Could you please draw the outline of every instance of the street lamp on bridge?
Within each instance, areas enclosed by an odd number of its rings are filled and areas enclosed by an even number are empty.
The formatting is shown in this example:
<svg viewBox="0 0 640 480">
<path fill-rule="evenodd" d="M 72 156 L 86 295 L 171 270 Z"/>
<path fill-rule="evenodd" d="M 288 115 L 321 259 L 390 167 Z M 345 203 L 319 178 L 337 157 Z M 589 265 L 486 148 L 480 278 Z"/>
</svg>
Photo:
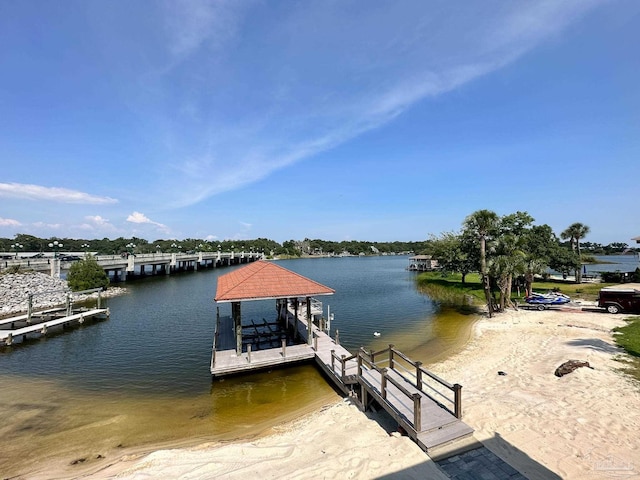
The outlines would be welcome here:
<svg viewBox="0 0 640 480">
<path fill-rule="evenodd" d="M 23 245 L 16 242 L 16 243 L 11 245 L 10 247 L 13 249 L 15 249 L 15 257 L 17 260 L 18 256 L 18 251 L 19 249 L 23 249 L 24 247 Z"/>
<path fill-rule="evenodd" d="M 54 258 L 58 259 L 58 253 L 59 249 L 63 247 L 63 244 L 57 241 L 57 240 L 48 244 L 49 248 L 52 248 L 54 251 Z"/>
</svg>

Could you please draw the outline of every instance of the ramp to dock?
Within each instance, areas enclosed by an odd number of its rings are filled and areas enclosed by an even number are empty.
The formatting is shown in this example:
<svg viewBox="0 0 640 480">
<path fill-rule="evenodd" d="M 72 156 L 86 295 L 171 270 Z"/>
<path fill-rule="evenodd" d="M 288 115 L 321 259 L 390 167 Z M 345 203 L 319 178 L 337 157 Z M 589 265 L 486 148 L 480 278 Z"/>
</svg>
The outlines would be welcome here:
<svg viewBox="0 0 640 480">
<path fill-rule="evenodd" d="M 235 349 L 215 351 L 215 338 L 211 369 L 213 376 L 239 373 L 278 366 L 296 362 L 313 360 L 339 390 L 355 399 L 363 409 L 369 408 L 373 401 L 386 410 L 421 448 L 426 451 L 470 436 L 474 430 L 462 421 L 461 385 L 451 384 L 425 369 L 420 362 L 414 362 L 392 346 L 377 352 L 368 352 L 361 349 L 354 355 L 316 325 L 311 325 L 311 341 L 309 342 L 308 322 L 302 313 L 294 323 L 296 331 L 304 343 L 288 347 L 284 339 L 281 347 L 252 351 L 249 345 L 248 351 L 237 354 Z M 218 335 L 219 344 L 223 343 Z"/>
</svg>

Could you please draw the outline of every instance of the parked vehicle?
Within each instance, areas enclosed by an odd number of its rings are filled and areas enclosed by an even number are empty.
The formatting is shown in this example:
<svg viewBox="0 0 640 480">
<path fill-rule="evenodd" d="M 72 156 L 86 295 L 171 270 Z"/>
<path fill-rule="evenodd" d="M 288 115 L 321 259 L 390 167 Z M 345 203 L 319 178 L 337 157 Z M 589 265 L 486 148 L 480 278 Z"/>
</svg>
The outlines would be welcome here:
<svg viewBox="0 0 640 480">
<path fill-rule="evenodd" d="M 608 313 L 616 314 L 621 312 L 628 313 L 640 313 L 640 290 L 630 287 L 610 287 L 599 290 L 598 306 L 606 309 Z"/>
<path fill-rule="evenodd" d="M 81 260 L 81 257 L 73 255 L 64 255 L 60 257 L 61 262 L 62 261 L 77 261 Z"/>
</svg>

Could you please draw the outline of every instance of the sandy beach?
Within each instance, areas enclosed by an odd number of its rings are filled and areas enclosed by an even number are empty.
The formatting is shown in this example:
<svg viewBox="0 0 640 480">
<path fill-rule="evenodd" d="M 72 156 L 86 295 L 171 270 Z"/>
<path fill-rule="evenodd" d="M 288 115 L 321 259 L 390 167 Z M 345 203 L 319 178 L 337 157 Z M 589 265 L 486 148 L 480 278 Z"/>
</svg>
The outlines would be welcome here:
<svg viewBox="0 0 640 480">
<path fill-rule="evenodd" d="M 529 478 L 549 478 L 549 471 L 564 479 L 640 478 L 640 385 L 621 372 L 623 352 L 613 342 L 611 329 L 624 324 L 623 316 L 569 309 L 550 311 L 509 311 L 491 318 L 481 318 L 475 323 L 473 336 L 460 352 L 428 368 L 445 378 L 463 385 L 463 420 L 475 429 L 474 438 Z M 197 447 L 160 450 L 149 454 L 138 452 L 115 459 L 105 459 L 109 466 L 94 466 L 92 471 L 75 472 L 85 478 L 149 479 L 154 478 L 198 479 L 223 478 L 389 478 L 447 478 L 432 460 L 407 438 L 399 435 L 385 415 L 361 412 L 347 401 L 339 401 L 295 422 L 278 427 L 276 433 L 259 439 L 222 444 L 203 444 Z M 554 371 L 562 363 L 571 359 L 588 361 L 592 368 L 581 368 L 561 378 L 555 376 Z"/>
</svg>

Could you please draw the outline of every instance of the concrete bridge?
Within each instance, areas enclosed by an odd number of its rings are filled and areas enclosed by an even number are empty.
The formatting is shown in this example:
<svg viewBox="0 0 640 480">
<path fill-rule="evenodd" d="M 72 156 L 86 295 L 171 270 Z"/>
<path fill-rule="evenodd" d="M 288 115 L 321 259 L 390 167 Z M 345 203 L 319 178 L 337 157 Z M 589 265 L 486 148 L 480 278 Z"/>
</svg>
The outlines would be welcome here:
<svg viewBox="0 0 640 480">
<path fill-rule="evenodd" d="M 254 252 L 235 252 L 230 252 L 161 253 L 110 255 L 97 255 L 93 256 L 113 281 L 122 281 L 143 276 L 160 274 L 167 275 L 176 272 L 248 263 L 262 258 L 262 254 Z M 59 278 L 61 271 L 68 270 L 74 261 L 64 260 L 65 257 L 72 256 L 83 257 L 85 253 L 64 252 L 63 257 L 50 255 L 38 258 L 24 254 L 27 258 L 5 258 L 0 261 L 0 271 L 10 270 L 14 268 L 27 269 L 49 274 Z"/>
</svg>

